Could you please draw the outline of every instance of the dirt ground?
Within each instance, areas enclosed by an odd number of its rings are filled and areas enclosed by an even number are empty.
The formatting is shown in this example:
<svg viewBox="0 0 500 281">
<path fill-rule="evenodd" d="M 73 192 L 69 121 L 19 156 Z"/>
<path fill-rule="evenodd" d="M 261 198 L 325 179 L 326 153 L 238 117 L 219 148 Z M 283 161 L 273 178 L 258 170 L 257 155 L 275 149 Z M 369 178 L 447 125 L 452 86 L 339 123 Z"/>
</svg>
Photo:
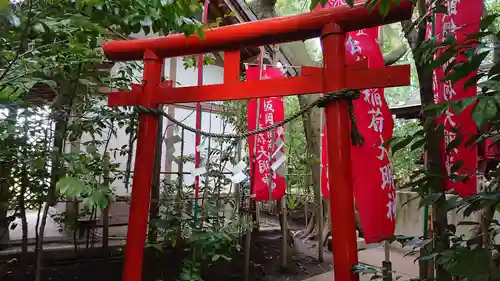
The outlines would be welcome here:
<svg viewBox="0 0 500 281">
<path fill-rule="evenodd" d="M 281 250 L 282 246 L 281 237 L 277 235 L 253 237 L 251 252 L 251 261 L 250 265 L 251 271 L 251 276 L 250 280 L 261 281 L 299 281 L 330 271 L 332 267 L 331 263 L 319 263 L 315 258 L 296 251 L 290 250 L 288 254 L 288 261 L 287 268 L 283 269 L 281 266 Z M 238 254 L 229 265 L 235 269 L 232 276 L 221 276 L 209 269 L 205 277 L 205 281 L 237 280 L 243 280 L 244 257 L 243 254 Z M 301 243 L 299 240 L 295 243 Z"/>
<path fill-rule="evenodd" d="M 332 267 L 331 262 L 323 263 L 318 263 L 315 258 L 299 252 L 290 250 L 288 254 L 288 265 L 286 269 L 281 268 L 281 249 L 282 245 L 280 233 L 270 233 L 262 232 L 262 234 L 253 236 L 251 246 L 250 280 L 261 281 L 300 281 L 330 271 Z M 45 264 L 42 271 L 42 281 L 73 281 L 77 280 L 110 281 L 121 281 L 123 265 L 123 257 L 114 257 L 112 258 L 85 258 L 77 260 L 69 260 Z M 179 273 L 182 266 L 182 256 L 186 253 L 178 252 L 160 256 L 153 254 L 145 257 L 143 277 L 143 281 L 173 281 L 178 280 Z M 242 251 L 234 254 L 231 262 L 223 262 L 203 270 L 202 274 L 204 281 L 244 281 L 244 255 Z M 21 266 L 15 263 L 9 264 L 4 263 L 0 268 L 0 281 L 32 281 L 34 275 L 32 266 Z M 297 249 L 303 249 L 304 245 L 298 245 Z"/>
</svg>

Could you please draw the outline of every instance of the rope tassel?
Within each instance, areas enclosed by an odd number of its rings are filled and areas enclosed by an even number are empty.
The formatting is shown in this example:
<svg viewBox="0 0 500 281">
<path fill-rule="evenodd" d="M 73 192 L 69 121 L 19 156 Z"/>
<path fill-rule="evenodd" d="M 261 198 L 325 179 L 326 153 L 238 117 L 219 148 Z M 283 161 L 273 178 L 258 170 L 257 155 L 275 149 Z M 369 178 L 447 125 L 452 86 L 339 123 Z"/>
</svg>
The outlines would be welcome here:
<svg viewBox="0 0 500 281">
<path fill-rule="evenodd" d="M 352 100 L 348 100 L 348 109 L 351 122 L 351 140 L 353 145 L 356 146 L 362 146 L 364 143 L 364 138 L 358 129 L 355 115 L 354 110 L 354 108 Z"/>
<path fill-rule="evenodd" d="M 344 88 L 342 91 L 329 93 L 323 97 L 325 98 L 317 107 L 324 107 L 329 101 L 336 100 L 343 98 L 347 100 L 348 106 L 349 117 L 351 122 L 351 130 L 350 134 L 351 140 L 353 145 L 358 146 L 362 146 L 364 143 L 364 138 L 358 129 L 354 110 L 353 101 L 354 100 L 358 99 L 361 95 L 359 91 L 349 90 Z"/>
<path fill-rule="evenodd" d="M 136 113 L 146 113 L 158 115 L 162 115 L 176 125 L 186 130 L 206 137 L 210 137 L 222 139 L 230 139 L 239 140 L 258 134 L 273 130 L 286 124 L 298 118 L 315 107 L 319 108 L 324 107 L 331 101 L 345 99 L 348 103 L 349 116 L 351 121 L 351 137 L 353 145 L 363 145 L 364 139 L 358 129 L 354 112 L 353 101 L 361 96 L 359 91 L 344 89 L 337 92 L 332 92 L 325 95 L 288 117 L 281 121 L 262 128 L 237 134 L 226 134 L 206 132 L 184 124 L 162 110 L 144 107 L 142 106 L 136 106 L 135 109 Z"/>
</svg>

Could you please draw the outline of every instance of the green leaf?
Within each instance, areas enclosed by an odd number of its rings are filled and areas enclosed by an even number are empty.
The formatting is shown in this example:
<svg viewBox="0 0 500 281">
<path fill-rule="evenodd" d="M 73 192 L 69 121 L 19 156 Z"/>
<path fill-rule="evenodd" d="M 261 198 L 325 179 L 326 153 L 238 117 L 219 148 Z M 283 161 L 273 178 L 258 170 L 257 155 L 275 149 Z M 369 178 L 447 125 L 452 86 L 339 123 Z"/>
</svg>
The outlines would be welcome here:
<svg viewBox="0 0 500 281">
<path fill-rule="evenodd" d="M 405 137 L 407 138 L 404 138 L 400 141 L 396 143 L 391 147 L 391 151 L 394 153 L 395 153 L 399 150 L 403 149 L 404 148 L 412 142 L 413 138 L 409 137 Z"/>
<path fill-rule="evenodd" d="M 431 205 L 437 201 L 442 195 L 441 193 L 433 193 L 423 196 L 419 203 L 419 209 L 422 207 L 426 206 Z"/>
<path fill-rule="evenodd" d="M 488 77 L 491 77 L 499 73 L 500 73 L 500 63 L 495 63 L 490 69 L 488 73 Z"/>
<path fill-rule="evenodd" d="M 453 83 L 455 83 L 461 79 L 467 76 L 473 71 L 473 67 L 469 64 L 463 64 L 458 67 L 453 67 L 453 71 L 440 80 L 440 82 L 450 81 Z"/>
<path fill-rule="evenodd" d="M 498 108 L 497 107 L 496 101 L 494 99 L 489 98 L 488 97 L 486 105 L 484 109 L 484 116 L 486 120 L 490 120 L 494 118 L 496 116 Z"/>
<path fill-rule="evenodd" d="M 474 97 L 470 97 L 462 99 L 459 103 L 459 112 L 461 112 L 467 108 L 472 105 L 477 101 L 477 97 L 475 95 Z"/>
<path fill-rule="evenodd" d="M 451 173 L 453 174 L 459 171 L 463 165 L 465 163 L 462 161 L 459 161 L 455 162 L 452 166 L 450 170 Z"/>
<path fill-rule="evenodd" d="M 481 248 L 472 249 L 462 248 L 449 249 L 449 254 L 453 261 L 451 262 L 443 263 L 444 268 L 448 271 L 450 275 L 455 276 L 460 276 L 465 278 L 469 280 L 488 280 L 487 276 L 488 274 L 491 262 L 491 253 L 489 249 Z"/>
<path fill-rule="evenodd" d="M 106 193 L 102 190 L 97 190 L 93 192 L 91 196 L 92 198 L 92 203 L 95 205 L 92 207 L 96 207 L 99 209 L 103 209 L 107 207 L 108 205 L 108 197 Z"/>
<path fill-rule="evenodd" d="M 379 3 L 379 10 L 380 14 L 384 17 L 389 13 L 391 6 L 391 0 L 380 0 Z"/>
<path fill-rule="evenodd" d="M 483 77 L 486 76 L 482 73 L 480 73 L 475 75 L 469 79 L 468 79 L 464 85 L 464 89 L 467 90 L 469 87 L 477 85 L 478 81 Z"/>
<path fill-rule="evenodd" d="M 471 56 L 470 63 L 473 70 L 478 69 L 481 65 L 486 57 L 489 55 L 490 51 L 485 51 L 477 54 L 476 54 L 473 52 L 472 58 Z M 474 47 L 469 50 L 474 51 L 475 51 Z"/>
<path fill-rule="evenodd" d="M 147 243 L 145 247 L 148 248 L 152 248 L 160 252 L 164 251 L 163 250 L 163 244 L 161 243 Z"/>
<path fill-rule="evenodd" d="M 484 98 L 480 99 L 474 108 L 472 113 L 472 117 L 476 124 L 480 127 L 487 121 L 494 117 L 497 113 L 497 108 L 496 103 L 494 99 L 488 98 Z"/>
<path fill-rule="evenodd" d="M 94 86 L 97 84 L 93 82 L 92 82 L 89 80 L 84 78 L 80 78 L 79 80 L 78 78 L 79 83 L 80 83 L 86 86 Z"/>
<path fill-rule="evenodd" d="M 202 40 L 206 39 L 205 38 L 205 34 L 204 27 L 203 25 L 198 25 L 200 26 L 196 26 L 195 31 L 196 35 Z"/>
<path fill-rule="evenodd" d="M 11 4 L 9 0 L 0 0 L 0 11 L 4 11 L 9 9 L 10 8 L 10 4 Z"/>
<path fill-rule="evenodd" d="M 468 34 L 466 35 L 468 39 L 481 39 L 488 36 L 490 36 L 493 34 L 489 31 L 485 31 L 487 32 L 479 32 L 471 34 Z"/>
<path fill-rule="evenodd" d="M 309 9 L 312 11 L 320 2 L 319 0 L 312 0 L 310 3 Z"/>
<path fill-rule="evenodd" d="M 440 254 L 438 253 L 433 253 L 429 255 L 428 255 L 418 258 L 420 261 L 427 261 L 432 260 Z"/>
<path fill-rule="evenodd" d="M 480 21 L 480 29 L 483 30 L 487 29 L 499 16 L 498 14 L 493 14 L 485 17 Z"/>
<path fill-rule="evenodd" d="M 449 102 L 439 102 L 441 103 L 427 105 L 424 109 L 425 112 L 434 112 L 435 115 L 439 115 L 443 113 L 449 105 Z"/>
<path fill-rule="evenodd" d="M 454 139 L 450 142 L 448 144 L 445 149 L 446 151 L 446 153 L 451 153 L 449 152 L 456 148 L 457 148 L 460 143 L 462 143 L 463 137 L 464 136 L 458 135 L 457 135 L 455 139 Z"/>
<path fill-rule="evenodd" d="M 456 50 L 457 49 L 449 47 L 451 48 L 448 48 L 440 55 L 434 60 L 432 61 L 426 66 L 427 70 L 427 71 L 431 71 L 443 65 L 456 55 Z"/>
<path fill-rule="evenodd" d="M 93 155 L 93 154 L 97 153 L 97 148 L 94 144 L 90 144 L 86 146 L 86 150 L 88 153 Z"/>
<path fill-rule="evenodd" d="M 72 177 L 65 177 L 57 182 L 56 187 L 56 188 L 62 195 L 72 197 L 77 197 L 82 195 L 86 189 L 86 184 L 85 186 L 84 182 L 79 179 Z"/>
<path fill-rule="evenodd" d="M 378 3 L 378 1 L 376 0 L 370 0 L 365 3 L 365 6 L 369 7 L 368 8 L 369 13 L 371 13 L 374 9 Z"/>
<path fill-rule="evenodd" d="M 443 5 L 438 2 L 437 2 L 433 9 L 432 9 L 434 13 L 436 13 L 447 14 L 448 13 L 447 8 L 447 7 Z"/>
<path fill-rule="evenodd" d="M 82 199 L 83 205 L 85 209 L 90 210 L 95 206 L 95 202 L 94 202 L 92 197 L 86 197 Z"/>
<path fill-rule="evenodd" d="M 97 5 L 102 4 L 106 1 L 102 0 L 85 0 L 86 4 L 93 5 Z"/>
<path fill-rule="evenodd" d="M 476 135 L 472 135 L 472 137 L 471 135 L 467 141 L 466 140 L 465 147 L 469 147 L 473 145 L 475 145 L 476 141 L 478 140 L 478 136 Z"/>
<path fill-rule="evenodd" d="M 411 150 L 412 151 L 422 148 L 425 144 L 427 140 L 425 138 L 421 138 L 419 139 L 418 139 L 414 142 L 412 144 L 410 148 Z"/>
<path fill-rule="evenodd" d="M 484 88 L 488 90 L 491 90 L 495 92 L 500 93 L 500 82 L 495 80 L 490 80 L 492 79 L 485 81 L 478 84 L 479 87 Z"/>
</svg>

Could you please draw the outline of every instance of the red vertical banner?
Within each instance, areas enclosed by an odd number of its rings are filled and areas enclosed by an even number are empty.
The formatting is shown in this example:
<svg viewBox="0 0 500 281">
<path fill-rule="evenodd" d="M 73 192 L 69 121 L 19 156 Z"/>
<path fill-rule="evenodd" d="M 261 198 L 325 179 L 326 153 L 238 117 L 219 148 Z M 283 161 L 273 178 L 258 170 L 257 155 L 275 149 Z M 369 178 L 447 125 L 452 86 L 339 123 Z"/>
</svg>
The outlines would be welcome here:
<svg viewBox="0 0 500 281">
<path fill-rule="evenodd" d="M 250 162 L 250 177 L 252 189 L 253 200 L 276 200 L 280 199 L 284 196 L 286 189 L 286 177 L 284 140 L 284 126 L 279 128 L 248 137 L 249 154 Z M 282 97 L 275 97 L 271 98 L 253 99 L 247 102 L 248 114 L 248 130 L 255 130 L 257 127 L 257 113 L 258 115 L 259 128 L 267 127 L 284 119 L 284 105 Z M 262 79 L 271 79 L 284 76 L 280 68 L 268 67 L 262 70 Z M 260 71 L 259 67 L 249 67 L 246 72 L 246 76 L 248 81 L 260 79 Z M 270 190 L 272 193 L 272 198 L 270 198 Z"/>
<path fill-rule="evenodd" d="M 445 169 L 449 177 L 455 174 L 468 175 L 468 180 L 464 181 L 456 180 L 450 177 L 446 180 L 446 189 L 455 191 L 462 197 L 467 197 L 477 193 L 476 175 L 477 165 L 477 151 L 476 147 L 466 146 L 466 143 L 469 138 L 477 133 L 477 127 L 471 116 L 473 107 L 471 105 L 463 111 L 457 114 L 451 108 L 446 110 L 439 120 L 440 123 L 444 125 L 444 139 L 441 144 L 443 153 L 442 157 Z M 459 44 L 465 42 L 468 34 L 473 34 L 479 32 L 479 23 L 481 19 L 483 8 L 483 2 L 472 0 L 449 0 L 442 2 L 447 8 L 448 14 L 436 14 L 435 21 L 435 34 L 438 41 L 442 41 L 446 37 L 453 36 Z M 466 89 L 464 85 L 471 78 L 476 75 L 476 71 L 452 85 L 452 81 L 442 81 L 446 76 L 445 71 L 451 61 L 438 68 L 434 72 L 433 82 L 434 98 L 436 103 L 447 101 L 459 100 L 464 98 L 476 96 L 477 92 L 477 87 L 475 83 Z M 456 147 L 447 151 L 446 147 L 457 138 L 461 139 L 460 144 Z M 464 62 L 468 59 L 461 53 L 456 58 L 456 63 Z M 463 164 L 459 167 L 455 164 L 459 162 Z"/>
<path fill-rule="evenodd" d="M 396 196 L 392 166 L 387 151 L 388 147 L 384 143 L 392 137 L 394 123 L 390 110 L 384 98 L 384 89 L 364 89 L 361 98 L 353 102 L 357 126 L 364 138 L 364 145 L 351 147 L 351 154 L 354 195 L 366 243 L 372 243 L 379 242 L 393 235 L 395 228 L 395 202 Z M 351 32 L 346 34 L 346 61 L 348 65 L 363 60 L 367 60 L 369 68 L 384 67 L 383 56 L 377 42 L 378 36 L 378 27 Z M 335 179 L 326 178 L 328 164 L 327 157 L 326 136 L 322 135 L 322 190 L 325 197 L 329 198 L 329 181 L 335 184 Z M 325 8 L 338 6 L 346 3 L 342 0 L 334 0 L 328 2 Z"/>
</svg>

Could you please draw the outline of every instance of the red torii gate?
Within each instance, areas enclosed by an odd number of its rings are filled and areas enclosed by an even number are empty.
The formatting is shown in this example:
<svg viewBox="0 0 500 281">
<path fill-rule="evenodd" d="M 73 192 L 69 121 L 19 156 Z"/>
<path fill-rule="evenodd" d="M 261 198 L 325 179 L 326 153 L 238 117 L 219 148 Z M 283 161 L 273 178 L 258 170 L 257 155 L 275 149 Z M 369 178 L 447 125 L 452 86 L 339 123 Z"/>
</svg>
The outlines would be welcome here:
<svg viewBox="0 0 500 281">
<path fill-rule="evenodd" d="M 228 26 L 206 31 L 204 41 L 195 36 L 186 37 L 182 34 L 150 39 L 116 41 L 104 44 L 104 52 L 109 59 L 117 61 L 144 60 L 143 85 L 132 85 L 131 92 L 116 92 L 109 94 L 108 106 L 140 106 L 156 109 L 161 104 L 245 99 L 304 94 L 335 92 L 345 88 L 354 90 L 408 85 L 410 81 L 410 67 L 406 65 L 369 69 L 363 64 L 348 68 L 345 63 L 345 33 L 347 32 L 410 19 L 412 10 L 411 2 L 404 0 L 384 17 L 380 16 L 377 7 L 370 13 L 363 2 L 351 7 L 343 6 L 315 11 L 295 16 L 270 19 Z M 325 108 L 329 154 L 329 178 L 334 180 L 330 196 L 335 280 L 343 281 L 357 281 L 359 277 L 351 271 L 351 266 L 358 264 L 350 154 L 350 122 L 347 102 L 343 100 L 330 101 Z M 147 229 L 149 205 L 158 118 L 156 114 L 140 113 L 138 138 L 124 266 L 124 281 L 138 281 L 142 279 L 143 252 Z M 240 48 L 273 44 L 309 39 L 321 36 L 324 61 L 324 68 L 307 69 L 308 75 L 268 80 L 239 82 Z M 160 82 L 164 58 L 213 52 L 224 51 L 224 84 L 173 88 L 171 82 Z"/>
</svg>

